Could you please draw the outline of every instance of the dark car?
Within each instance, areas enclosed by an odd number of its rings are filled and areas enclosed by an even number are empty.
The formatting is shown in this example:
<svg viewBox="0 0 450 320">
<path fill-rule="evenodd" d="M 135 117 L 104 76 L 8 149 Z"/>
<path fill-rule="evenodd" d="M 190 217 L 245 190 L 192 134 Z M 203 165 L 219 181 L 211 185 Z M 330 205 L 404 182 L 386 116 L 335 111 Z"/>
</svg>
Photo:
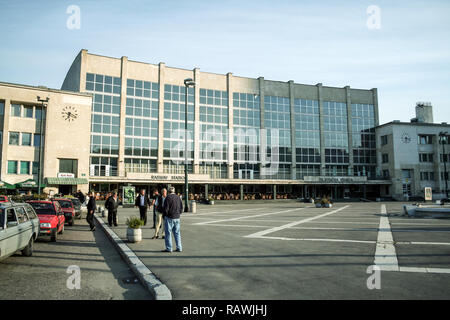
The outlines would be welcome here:
<svg viewBox="0 0 450 320">
<path fill-rule="evenodd" d="M 81 209 L 82 205 L 81 201 L 77 198 L 67 198 L 71 200 L 75 210 L 75 217 L 79 219 L 82 219 Z"/>
</svg>

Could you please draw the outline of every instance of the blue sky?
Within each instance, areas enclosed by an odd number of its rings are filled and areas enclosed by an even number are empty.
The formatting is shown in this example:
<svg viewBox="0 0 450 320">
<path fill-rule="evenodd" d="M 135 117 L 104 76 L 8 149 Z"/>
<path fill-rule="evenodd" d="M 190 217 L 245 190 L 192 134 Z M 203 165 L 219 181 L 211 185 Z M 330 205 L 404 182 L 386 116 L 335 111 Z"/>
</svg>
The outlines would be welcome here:
<svg viewBox="0 0 450 320">
<path fill-rule="evenodd" d="M 414 116 L 414 106 L 417 101 L 428 101 L 433 103 L 435 122 L 450 121 L 450 0 L 414 1 L 351 1 L 292 1 L 284 0 L 234 1 L 218 0 L 200 1 L 144 1 L 130 0 L 126 1 L 104 0 L 90 1 L 70 0 L 38 1 L 0 0 L 0 81 L 60 88 L 66 73 L 78 52 L 84 48 L 92 53 L 116 57 L 126 56 L 132 60 L 154 63 L 165 62 L 168 66 L 192 69 L 197 66 L 203 71 L 257 78 L 263 75 L 266 79 L 311 84 L 322 83 L 329 86 L 360 88 L 364 89 L 379 88 L 380 123 L 396 119 L 406 121 Z M 81 29 L 69 30 L 65 25 L 70 15 L 65 12 L 70 5 L 78 5 L 81 11 Z M 366 11 L 371 4 L 381 8 L 381 29 L 371 30 L 366 25 L 369 15 Z"/>
</svg>

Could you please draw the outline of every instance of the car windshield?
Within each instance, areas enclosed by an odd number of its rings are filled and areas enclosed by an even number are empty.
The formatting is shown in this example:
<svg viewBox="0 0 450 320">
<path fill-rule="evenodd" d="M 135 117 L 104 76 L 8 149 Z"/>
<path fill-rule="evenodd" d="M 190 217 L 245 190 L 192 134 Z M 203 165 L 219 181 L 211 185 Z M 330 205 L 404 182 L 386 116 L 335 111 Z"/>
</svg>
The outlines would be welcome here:
<svg viewBox="0 0 450 320">
<path fill-rule="evenodd" d="M 62 208 L 72 208 L 72 205 L 70 201 L 64 200 L 58 200 L 58 201 Z"/>
<path fill-rule="evenodd" d="M 4 214 L 4 210 L 2 209 L 0 209 L 0 228 L 3 229 L 4 225 L 4 219 L 5 215 Z"/>
<path fill-rule="evenodd" d="M 76 206 L 80 206 L 81 204 L 80 200 L 76 199 L 71 199 L 72 203 Z"/>
<path fill-rule="evenodd" d="M 44 203 L 34 202 L 30 202 L 31 205 L 35 210 L 37 214 L 45 214 L 56 215 L 56 213 L 54 207 L 51 203 Z"/>
</svg>

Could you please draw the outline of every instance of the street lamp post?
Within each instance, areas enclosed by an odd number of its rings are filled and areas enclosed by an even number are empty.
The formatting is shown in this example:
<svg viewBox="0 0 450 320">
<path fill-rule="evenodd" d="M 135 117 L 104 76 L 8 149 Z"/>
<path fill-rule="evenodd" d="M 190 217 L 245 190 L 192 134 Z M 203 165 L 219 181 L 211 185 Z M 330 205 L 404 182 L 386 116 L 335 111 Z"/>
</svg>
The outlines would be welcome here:
<svg viewBox="0 0 450 320">
<path fill-rule="evenodd" d="M 185 205 L 184 212 L 189 212 L 188 197 L 188 157 L 187 153 L 188 147 L 188 91 L 189 87 L 193 87 L 195 86 L 195 82 L 190 78 L 184 80 L 185 90 L 185 153 L 185 169 L 185 194 L 184 192 Z"/>
<path fill-rule="evenodd" d="M 42 179 L 41 175 L 42 171 L 42 148 L 43 128 L 43 117 L 44 109 L 49 101 L 49 97 L 44 98 L 46 99 L 41 99 L 38 95 L 37 97 L 37 101 L 41 103 L 40 125 L 40 136 L 39 151 L 38 172 L 38 194 L 41 194 L 41 183 Z"/>
<path fill-rule="evenodd" d="M 448 160 L 445 154 L 444 139 L 445 136 L 445 143 L 447 143 L 447 138 L 448 140 L 447 133 L 449 132 L 440 132 L 439 135 L 442 146 L 443 154 L 442 159 L 444 163 L 444 172 L 445 188 L 446 196 L 447 200 L 449 198 L 448 191 L 448 180 L 446 164 L 446 160 Z"/>
</svg>

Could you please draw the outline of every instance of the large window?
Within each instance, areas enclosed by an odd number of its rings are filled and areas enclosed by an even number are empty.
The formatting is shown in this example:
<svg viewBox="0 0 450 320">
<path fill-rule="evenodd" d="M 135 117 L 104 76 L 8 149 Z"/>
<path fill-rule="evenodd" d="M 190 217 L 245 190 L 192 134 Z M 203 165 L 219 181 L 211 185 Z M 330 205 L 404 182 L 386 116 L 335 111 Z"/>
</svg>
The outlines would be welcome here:
<svg viewBox="0 0 450 320">
<path fill-rule="evenodd" d="M 21 105 L 17 104 L 11 104 L 11 116 L 16 117 L 21 117 Z"/>
<path fill-rule="evenodd" d="M 9 144 L 12 145 L 19 145 L 19 143 L 20 133 L 18 132 L 10 132 L 9 135 Z"/>
<path fill-rule="evenodd" d="M 24 174 L 29 175 L 30 173 L 30 162 L 28 161 L 20 161 L 20 174 Z"/>
<path fill-rule="evenodd" d="M 18 161 L 8 161 L 8 174 L 17 174 L 18 165 Z"/>
<path fill-rule="evenodd" d="M 418 135 L 418 143 L 422 145 L 433 144 L 433 136 L 431 135 Z"/>
<path fill-rule="evenodd" d="M 5 103 L 4 101 L 0 101 L 0 116 L 4 115 Z"/>
<path fill-rule="evenodd" d="M 24 115 L 22 115 L 26 118 L 33 118 L 33 106 L 24 106 Z"/>
<path fill-rule="evenodd" d="M 117 77 L 108 76 L 104 75 L 87 73 L 86 76 L 86 90 L 91 91 L 110 93 L 119 94 L 121 93 L 121 79 Z"/>
<path fill-rule="evenodd" d="M 320 122 L 318 101 L 314 100 L 294 99 L 295 136 L 296 152 L 296 163 L 320 163 L 321 159 L 320 154 Z M 304 173 L 297 173 L 301 176 Z"/>
<path fill-rule="evenodd" d="M 41 139 L 41 135 L 39 134 L 34 134 L 33 141 L 33 146 L 38 147 L 40 146 Z"/>
<path fill-rule="evenodd" d="M 32 134 L 30 133 L 22 133 L 22 145 L 25 146 L 31 146 Z"/>
<path fill-rule="evenodd" d="M 374 105 L 368 104 L 352 104 L 351 107 L 352 134 L 353 146 L 353 158 L 355 165 L 354 175 L 359 176 L 365 176 L 372 177 L 376 175 L 376 146 L 375 123 L 375 110 Z M 387 136 L 381 136 L 381 144 L 386 145 L 388 141 Z"/>
<path fill-rule="evenodd" d="M 334 102 L 329 102 L 325 101 L 323 105 L 324 130 L 325 150 L 325 162 L 333 164 L 345 164 L 349 162 L 348 143 L 347 109 L 346 103 Z M 343 166 L 335 166 L 337 172 Z"/>
<path fill-rule="evenodd" d="M 75 177 L 77 176 L 78 164 L 78 160 L 76 159 L 59 159 L 59 172 L 62 173 L 72 173 L 76 176 Z"/>
</svg>

